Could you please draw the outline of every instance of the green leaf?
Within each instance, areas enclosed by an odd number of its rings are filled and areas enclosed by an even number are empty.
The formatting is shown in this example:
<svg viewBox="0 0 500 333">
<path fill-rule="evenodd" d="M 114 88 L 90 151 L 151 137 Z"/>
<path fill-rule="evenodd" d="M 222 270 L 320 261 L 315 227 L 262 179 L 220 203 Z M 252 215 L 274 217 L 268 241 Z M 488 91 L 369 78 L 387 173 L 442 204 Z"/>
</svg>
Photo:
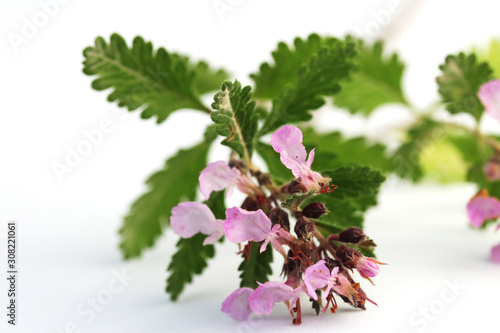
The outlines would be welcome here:
<svg viewBox="0 0 500 333">
<path fill-rule="evenodd" d="M 260 253 L 260 249 L 261 243 L 253 242 L 251 246 L 250 254 L 248 260 L 244 260 L 240 265 L 238 269 L 241 273 L 240 276 L 241 280 L 240 287 L 244 287 L 257 288 L 258 286 L 257 282 L 264 283 L 268 281 L 268 276 L 272 274 L 271 264 L 273 260 L 273 250 L 269 245 L 264 252 Z"/>
<path fill-rule="evenodd" d="M 348 77 L 351 71 L 355 68 L 356 42 L 349 38 L 345 41 L 331 39 L 327 46 L 322 48 L 313 56 L 299 68 L 296 76 L 285 86 L 286 88 L 278 97 L 274 99 L 272 109 L 265 120 L 259 132 L 261 136 L 279 127 L 284 124 L 309 120 L 313 117 L 309 111 L 317 109 L 325 103 L 324 96 L 330 96 L 340 91 L 340 81 Z"/>
<path fill-rule="evenodd" d="M 274 182 L 280 185 L 292 180 L 294 177 L 290 170 L 284 166 L 280 159 L 280 155 L 273 149 L 271 145 L 266 144 L 259 142 L 256 147 L 258 153 L 263 159 L 268 167 L 269 172 Z"/>
<path fill-rule="evenodd" d="M 172 301 L 177 300 L 187 284 L 192 282 L 193 276 L 201 274 L 207 266 L 207 260 L 215 255 L 214 245 L 203 245 L 203 241 L 207 236 L 199 233 L 190 238 L 185 239 L 181 238 L 177 244 L 177 251 L 173 256 L 167 270 L 170 272 L 167 282 L 166 292 L 169 293 Z"/>
<path fill-rule="evenodd" d="M 247 86 L 242 89 L 239 81 L 235 80 L 234 84 L 228 81 L 224 82 L 221 87 L 221 91 L 214 96 L 214 102 L 211 107 L 216 110 L 211 115 L 212 120 L 217 124 L 216 131 L 219 135 L 226 137 L 221 143 L 233 149 L 249 163 L 253 148 L 253 143 L 258 124 L 258 115 L 254 112 L 255 106 L 255 102 L 251 100 L 251 87 Z"/>
<path fill-rule="evenodd" d="M 141 117 L 146 119 L 156 115 L 158 124 L 162 122 L 173 112 L 179 109 L 192 109 L 210 112 L 208 108 L 201 103 L 199 94 L 214 90 L 227 75 L 222 71 L 213 71 L 203 62 L 194 65 L 190 64 L 187 57 L 169 52 L 162 48 L 154 51 L 151 42 L 146 42 L 140 37 L 136 37 L 130 48 L 119 34 L 112 34 L 109 44 L 101 37 L 97 38 L 94 46 L 86 48 L 83 52 L 85 58 L 83 72 L 88 75 L 95 75 L 99 76 L 92 83 L 92 87 L 97 90 L 113 89 L 108 97 L 108 101 L 118 101 L 119 106 L 126 107 L 131 111 L 144 106 Z"/>
<path fill-rule="evenodd" d="M 357 208 L 355 202 L 351 199 L 336 200 L 333 196 L 329 196 L 325 195 L 320 195 L 313 200 L 324 203 L 329 212 L 321 217 L 317 220 L 315 220 L 315 225 L 322 234 L 326 237 L 331 234 L 339 233 L 349 227 L 356 227 L 363 228 L 363 216 L 362 211 Z"/>
<path fill-rule="evenodd" d="M 312 305 L 312 307 L 315 311 L 316 315 L 319 315 L 321 308 L 321 306 L 319 300 L 321 297 L 322 296 L 317 294 L 319 294 L 322 293 L 318 290 L 316 290 L 316 293 L 318 296 L 318 300 L 315 300 L 311 298 L 309 300 L 311 301 Z"/>
<path fill-rule="evenodd" d="M 386 151 L 386 147 L 381 143 L 370 144 L 364 137 L 359 137 L 348 139 L 343 138 L 341 132 L 332 132 L 324 134 L 317 134 L 312 128 L 308 128 L 303 131 L 304 144 L 308 150 L 316 147 L 316 155 L 313 164 L 313 168 L 318 171 L 329 170 L 342 166 L 354 164 L 368 166 L 384 172 L 391 172 L 393 168 L 392 162 Z"/>
<path fill-rule="evenodd" d="M 324 203 L 329 212 L 321 217 L 320 219 L 315 221 L 317 227 L 326 236 L 333 233 L 337 233 L 349 227 L 363 227 L 363 213 L 370 207 L 376 205 L 378 192 L 385 178 L 381 173 L 367 167 L 351 166 L 349 167 L 342 167 L 332 171 L 323 172 L 324 175 L 332 179 L 332 183 L 338 186 L 336 190 L 331 193 L 321 194 L 312 198 L 307 200 L 306 204 L 315 201 Z"/>
<path fill-rule="evenodd" d="M 222 69 L 215 70 L 209 67 L 208 63 L 201 61 L 195 65 L 194 70 L 195 74 L 194 84 L 195 88 L 198 93 L 203 94 L 215 91 L 219 89 L 222 82 L 228 78 L 228 73 Z"/>
<path fill-rule="evenodd" d="M 478 140 L 476 137 L 469 133 L 465 134 L 450 136 L 448 140 L 456 145 L 457 149 L 459 149 L 463 156 L 463 160 L 467 162 L 468 168 L 466 180 L 477 185 L 477 190 L 483 189 L 487 189 L 490 195 L 500 199 L 500 181 L 492 181 L 486 178 L 484 167 L 488 160 L 495 154 L 491 147 L 487 145 L 484 141 Z"/>
<path fill-rule="evenodd" d="M 478 61 L 487 62 L 491 67 L 493 71 L 494 78 L 500 78 L 500 39 L 492 39 L 489 46 L 488 50 L 485 52 L 478 51 L 476 53 L 478 57 Z"/>
<path fill-rule="evenodd" d="M 300 68 L 312 58 L 324 45 L 324 40 L 316 34 L 312 34 L 305 40 L 298 37 L 294 41 L 294 49 L 290 48 L 286 43 L 280 42 L 276 50 L 271 53 L 275 64 L 263 63 L 260 67 L 259 72 L 249 75 L 255 81 L 255 97 L 260 98 L 267 98 L 272 99 L 279 96 L 283 92 L 284 88 L 289 82 L 294 81 Z"/>
<path fill-rule="evenodd" d="M 372 197 L 376 197 L 380 186 L 385 180 L 385 178 L 379 171 L 368 168 L 370 167 L 352 166 L 342 167 L 330 172 L 323 172 L 323 175 L 331 178 L 333 184 L 337 185 L 337 188 L 331 195 L 340 199 L 349 198 Z"/>
<path fill-rule="evenodd" d="M 454 182 L 462 182 L 466 179 L 467 166 L 467 162 L 462 156 L 460 151 L 446 138 L 446 139 L 438 141 L 432 143 L 425 149 L 425 153 L 420 156 L 420 163 L 424 175 L 426 179 L 431 179 L 443 184 Z"/>
<path fill-rule="evenodd" d="M 464 161 L 471 167 L 479 163 L 483 163 L 489 158 L 493 155 L 493 150 L 486 144 L 482 141 L 479 140 L 471 133 L 462 132 L 464 133 L 452 133 L 448 134 L 447 140 L 457 148 L 461 154 Z"/>
<path fill-rule="evenodd" d="M 214 257 L 215 251 L 213 245 L 202 245 L 207 236 L 202 234 L 198 234 L 188 239 L 180 239 L 177 244 L 178 251 L 173 255 L 172 260 L 167 269 L 170 273 L 168 278 L 166 291 L 171 295 L 171 298 L 174 302 L 182 292 L 186 284 L 191 283 L 194 276 L 201 274 L 206 267 L 208 259 Z M 225 212 L 224 191 L 211 192 L 209 200 L 204 202 L 214 214 L 217 219 L 225 219 Z"/>
<path fill-rule="evenodd" d="M 401 177 L 410 179 L 415 182 L 416 182 L 422 179 L 424 175 L 420 161 L 421 155 L 425 153 L 428 146 L 434 142 L 437 142 L 445 140 L 446 134 L 441 125 L 430 119 L 426 118 L 408 130 L 407 137 L 405 141 L 396 151 L 393 157 L 393 164 L 395 173 Z"/>
<path fill-rule="evenodd" d="M 482 115 L 484 108 L 477 97 L 477 93 L 481 85 L 491 79 L 492 70 L 487 63 L 478 63 L 474 54 L 467 55 L 460 53 L 461 54 L 447 56 L 445 63 L 439 67 L 442 73 L 436 80 L 439 86 L 439 91 L 445 103 L 447 103 L 446 108 L 451 114 L 464 113 L 470 113 L 478 122 Z"/>
<path fill-rule="evenodd" d="M 126 259 L 140 256 L 143 250 L 153 245 L 157 237 L 161 235 L 163 226 L 167 224 L 171 209 L 182 200 L 195 200 L 198 184 L 198 176 L 206 165 L 208 151 L 210 144 L 214 139 L 215 134 L 207 135 L 205 141 L 189 149 L 178 151 L 176 155 L 168 159 L 163 169 L 155 173 L 145 182 L 150 189 L 133 203 L 128 214 L 124 219 L 124 223 L 120 230 L 121 240 L 120 248 Z"/>
<path fill-rule="evenodd" d="M 484 165 L 483 163 L 479 163 L 472 166 L 469 170 L 467 174 L 467 180 L 476 184 L 478 189 L 487 189 L 490 195 L 499 199 L 500 199 L 500 181 L 491 181 L 487 179 L 485 175 L 483 169 Z"/>
<path fill-rule="evenodd" d="M 359 247 L 358 245 L 357 249 L 363 256 L 367 257 L 376 258 L 376 257 L 375 253 L 373 249 Z"/>
<path fill-rule="evenodd" d="M 307 193 L 296 193 L 288 197 L 281 205 L 283 208 L 287 208 L 289 209 L 293 207 L 293 206 L 298 207 L 301 203 L 315 195 L 316 190 L 312 189 Z"/>
<path fill-rule="evenodd" d="M 225 191 L 215 191 L 211 193 L 209 200 L 204 202 L 210 209 L 213 213 L 216 219 L 226 220 L 224 219 L 226 219 L 225 210 L 226 212 L 225 199 Z"/>
<path fill-rule="evenodd" d="M 380 41 L 371 46 L 364 46 L 359 55 L 359 70 L 352 74 L 351 78 L 342 84 L 342 90 L 334 97 L 334 104 L 340 107 L 345 108 L 352 113 L 361 113 L 368 115 L 375 109 L 381 105 L 389 103 L 399 103 L 408 105 L 403 93 L 401 82 L 405 65 L 399 60 L 398 56 L 395 52 L 389 57 L 384 57 L 383 52 L 383 45 Z"/>
</svg>

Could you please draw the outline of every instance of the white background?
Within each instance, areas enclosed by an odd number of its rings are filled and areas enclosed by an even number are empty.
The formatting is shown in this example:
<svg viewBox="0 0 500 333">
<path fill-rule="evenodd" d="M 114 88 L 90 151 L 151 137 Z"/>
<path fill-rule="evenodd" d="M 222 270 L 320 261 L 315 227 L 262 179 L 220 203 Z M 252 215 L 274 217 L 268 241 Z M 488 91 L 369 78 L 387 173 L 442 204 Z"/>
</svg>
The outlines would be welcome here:
<svg viewBox="0 0 500 333">
<path fill-rule="evenodd" d="M 366 218 L 367 232 L 379 244 L 378 257 L 391 265 L 383 267 L 374 287 L 363 281 L 364 288 L 379 307 L 368 305 L 368 311 L 356 311 L 344 306 L 334 315 L 328 314 L 315 318 L 311 309 L 305 310 L 303 326 L 291 328 L 291 319 L 281 304 L 269 318 L 256 317 L 245 323 L 237 323 L 219 311 L 222 300 L 238 286 L 236 247 L 230 243 L 217 247 L 218 255 L 203 276 L 196 278 L 176 304 L 171 303 L 164 291 L 167 266 L 177 238 L 169 231 L 139 260 L 123 262 L 119 253 L 117 232 L 130 204 L 145 190 L 144 181 L 148 175 L 162 166 L 165 159 L 180 147 L 187 147 L 200 139 L 203 127 L 210 122 L 206 115 L 195 112 L 176 113 L 158 127 L 153 120 L 140 120 L 138 112 L 122 113 L 106 101 L 107 92 L 97 93 L 90 88 L 91 79 L 81 73 L 82 50 L 100 35 L 108 39 L 111 33 L 118 32 L 130 42 L 136 34 L 167 48 L 226 68 L 243 83 L 250 84 L 248 77 L 270 54 L 279 40 L 290 42 L 296 36 L 306 37 L 311 32 L 341 36 L 350 31 L 362 32 L 375 27 L 366 38 L 384 37 L 390 49 L 398 51 L 409 65 L 404 78 L 406 95 L 418 107 L 425 107 L 437 100 L 435 77 L 446 54 L 481 46 L 498 33 L 498 6 L 492 1 L 402 1 L 401 14 L 391 15 L 389 26 L 378 31 L 374 13 L 387 9 L 390 1 L 221 1 L 233 4 L 233 9 L 219 16 L 212 1 L 68 1 L 24 44 L 14 48 L 7 36 L 22 33 L 23 26 L 43 9 L 37 1 L 0 0 L 0 102 L 0 200 L 1 252 L 5 253 L 6 221 L 17 220 L 19 229 L 19 268 L 18 325 L 14 328 L 6 324 L 6 280 L 0 282 L 1 331 L 38 332 L 63 332 L 74 323 L 81 332 L 226 332 L 274 331 L 415 332 L 467 331 L 497 326 L 500 266 L 488 262 L 489 248 L 500 240 L 497 235 L 469 230 L 464 206 L 475 190 L 471 185 L 440 186 L 429 184 L 415 186 L 391 180 L 382 192 L 379 207 L 370 211 Z M 83 132 L 96 128 L 103 119 L 111 119 L 114 128 L 83 162 L 59 182 L 51 166 L 54 161 L 64 162 L 68 146 L 74 148 L 84 137 Z M 367 132 L 376 137 L 372 124 L 387 124 L 406 117 L 396 109 L 380 113 L 373 123 L 350 118 L 340 111 L 320 111 L 316 118 L 323 129 L 342 128 L 351 133 Z M 115 273 L 124 270 L 133 279 L 93 316 L 79 314 L 77 309 L 106 290 Z M 434 308 L 427 320 L 419 313 L 429 307 Z M 1 270 L 5 271 L 5 257 L 2 253 Z M 450 284 L 460 285 L 462 289 L 450 289 Z M 485 124 L 494 130 L 499 124 Z"/>
</svg>

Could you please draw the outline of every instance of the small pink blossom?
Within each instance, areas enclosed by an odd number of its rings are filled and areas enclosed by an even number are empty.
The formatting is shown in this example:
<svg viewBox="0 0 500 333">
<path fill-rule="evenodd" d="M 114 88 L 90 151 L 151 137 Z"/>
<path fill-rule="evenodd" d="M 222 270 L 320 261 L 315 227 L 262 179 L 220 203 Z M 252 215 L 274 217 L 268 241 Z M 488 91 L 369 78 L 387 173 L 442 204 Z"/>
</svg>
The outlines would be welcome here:
<svg viewBox="0 0 500 333">
<path fill-rule="evenodd" d="M 357 259 L 355 266 L 355 267 L 363 278 L 369 279 L 370 277 L 374 277 L 378 275 L 380 271 L 378 264 L 382 264 L 373 258 L 372 258 L 361 256 L 361 257 Z"/>
<path fill-rule="evenodd" d="M 304 277 L 304 282 L 306 286 L 309 296 L 316 300 L 318 299 L 317 295 L 315 291 L 318 289 L 324 288 L 327 285 L 331 275 L 329 270 L 326 266 L 324 260 L 320 260 L 315 264 L 308 267 L 305 272 Z"/>
<path fill-rule="evenodd" d="M 285 243 L 285 239 L 290 239 L 294 238 L 277 224 L 272 228 L 272 223 L 265 213 L 260 209 L 256 211 L 247 211 L 238 207 L 234 207 L 226 210 L 226 220 L 224 224 L 224 230 L 228 240 L 234 243 L 239 243 L 247 241 L 253 241 L 257 242 L 264 241 L 259 252 L 263 252 L 266 248 L 270 241 L 275 249 L 284 255 L 286 255 L 281 245 Z"/>
<path fill-rule="evenodd" d="M 172 215 L 170 219 L 170 224 L 174 232 L 182 238 L 189 238 L 198 233 L 209 235 L 205 240 L 203 244 L 212 244 L 216 242 L 224 235 L 224 231 L 223 227 L 224 221 L 216 219 L 209 207 L 204 204 L 197 202 L 183 202 L 172 208 Z"/>
<path fill-rule="evenodd" d="M 482 190 L 471 199 L 467 205 L 467 209 L 468 215 L 472 225 L 476 227 L 481 227 L 486 220 L 496 219 L 500 217 L 500 202 L 497 198 L 489 196 L 487 190 Z"/>
<path fill-rule="evenodd" d="M 249 302 L 249 296 L 255 291 L 252 289 L 247 287 L 243 287 L 236 290 L 223 301 L 221 311 L 229 315 L 232 319 L 240 321 L 244 320 L 248 318 L 252 312 Z"/>
<path fill-rule="evenodd" d="M 491 117 L 496 119 L 496 120 L 500 121 L 500 80 L 496 79 L 482 84 L 478 92 L 478 97 L 485 108 L 485 110 Z"/>
<path fill-rule="evenodd" d="M 249 194 L 254 185 L 248 177 L 247 175 L 243 174 L 236 168 L 229 167 L 223 160 L 208 164 L 199 176 L 200 190 L 206 200 L 208 200 L 212 192 L 227 189 L 226 193 L 226 197 L 231 195 L 235 186 L 243 192 Z"/>
<path fill-rule="evenodd" d="M 311 166 L 315 155 L 314 149 L 312 149 L 308 156 L 305 148 L 302 143 L 303 137 L 301 130 L 295 126 L 285 125 L 271 135 L 271 144 L 275 151 L 279 153 L 281 161 L 287 168 L 291 170 L 294 176 L 301 179 L 301 184 L 308 190 L 314 189 L 316 190 L 320 190 L 323 184 L 329 183 L 327 179 L 317 172 L 311 170 Z"/>
<path fill-rule="evenodd" d="M 500 263 L 500 244 L 499 244 L 495 246 L 494 246 L 491 251 L 491 260 L 497 263 Z"/>
<path fill-rule="evenodd" d="M 500 162 L 498 159 L 498 157 L 494 157 L 487 162 L 483 168 L 484 173 L 486 177 L 489 181 L 496 181 L 500 180 Z"/>
<path fill-rule="evenodd" d="M 344 275 L 338 273 L 339 269 L 337 266 L 331 272 L 327 267 L 324 260 L 320 260 L 315 264 L 307 268 L 304 275 L 304 280 L 309 296 L 317 301 L 318 298 L 315 290 L 327 287 L 322 297 L 325 300 L 332 289 L 339 294 L 348 297 L 352 302 L 352 297 L 358 298 L 358 293 Z"/>
<path fill-rule="evenodd" d="M 275 304 L 281 302 L 291 301 L 289 307 L 289 311 L 293 308 L 300 297 L 300 295 L 303 290 L 300 288 L 294 289 L 282 282 L 269 281 L 263 284 L 259 283 L 259 287 L 249 296 L 250 309 L 257 314 L 264 315 L 271 313 Z"/>
</svg>

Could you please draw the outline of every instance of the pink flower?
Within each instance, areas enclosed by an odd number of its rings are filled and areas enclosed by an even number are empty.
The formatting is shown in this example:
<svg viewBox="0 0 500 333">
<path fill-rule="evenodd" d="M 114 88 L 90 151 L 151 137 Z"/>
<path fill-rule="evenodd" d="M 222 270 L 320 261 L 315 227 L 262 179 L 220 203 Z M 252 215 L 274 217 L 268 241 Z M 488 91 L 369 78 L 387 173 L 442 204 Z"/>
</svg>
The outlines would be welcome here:
<svg viewBox="0 0 500 333">
<path fill-rule="evenodd" d="M 318 299 L 316 292 L 315 293 L 316 289 L 320 289 L 325 287 L 327 285 L 331 275 L 329 270 L 325 264 L 325 260 L 320 260 L 314 265 L 308 267 L 305 272 L 304 277 L 304 282 L 306 286 L 309 296 L 316 300 Z"/>
<path fill-rule="evenodd" d="M 301 184 L 308 190 L 314 189 L 316 190 L 320 190 L 323 184 L 329 183 L 327 179 L 317 172 L 311 170 L 311 166 L 315 155 L 314 149 L 312 149 L 307 159 L 307 153 L 305 148 L 302 143 L 303 137 L 301 130 L 296 127 L 288 125 L 285 125 L 272 134 L 271 144 L 275 151 L 279 153 L 281 161 L 287 168 L 291 170 L 293 175 L 297 178 L 301 178 Z"/>
<path fill-rule="evenodd" d="M 492 248 L 491 253 L 491 257 L 492 261 L 497 262 L 495 263 L 500 263 L 500 244 L 499 244 Z"/>
<path fill-rule="evenodd" d="M 500 201 L 494 197 L 490 197 L 487 190 L 483 189 L 476 194 L 469 202 L 467 205 L 467 209 L 468 215 L 472 225 L 476 227 L 481 227 L 486 220 L 496 219 L 500 217 Z"/>
<path fill-rule="evenodd" d="M 271 281 L 263 284 L 259 283 L 259 287 L 248 298 L 251 310 L 257 314 L 264 315 L 271 313 L 275 304 L 277 303 L 291 300 L 289 310 L 293 308 L 300 297 L 302 291 L 301 287 L 294 289 L 282 282 L 277 282 Z"/>
<path fill-rule="evenodd" d="M 265 213 L 260 209 L 256 211 L 247 211 L 237 207 L 226 209 L 226 220 L 224 224 L 224 231 L 229 241 L 235 243 L 239 243 L 247 241 L 253 241 L 257 242 L 264 241 L 259 252 L 263 252 L 266 248 L 270 241 L 275 249 L 284 255 L 286 255 L 281 245 L 285 243 L 285 239 L 293 240 L 293 236 L 281 228 L 279 224 L 272 227 L 272 223 Z"/>
<path fill-rule="evenodd" d="M 492 117 L 500 121 L 500 80 L 496 79 L 482 84 L 478 92 L 478 97 L 485 108 L 485 111 Z"/>
<path fill-rule="evenodd" d="M 240 321 L 247 319 L 252 312 L 249 303 L 249 296 L 255 291 L 252 289 L 247 287 L 243 287 L 236 290 L 223 301 L 221 311 L 229 315 L 232 319 Z"/>
<path fill-rule="evenodd" d="M 217 161 L 207 165 L 201 173 L 199 177 L 200 186 L 200 190 L 206 200 L 208 200 L 212 192 L 227 189 L 226 193 L 226 197 L 231 195 L 235 185 L 244 193 L 250 194 L 255 186 L 254 185 L 247 175 L 243 174 L 236 168 L 231 168 L 223 161 Z"/>
<path fill-rule="evenodd" d="M 357 259 L 355 266 L 355 267 L 363 278 L 369 279 L 370 277 L 374 277 L 378 275 L 380 271 L 380 269 L 377 264 L 382 264 L 373 258 L 372 258 L 361 256 L 361 257 Z"/>
<path fill-rule="evenodd" d="M 339 294 L 348 297 L 352 302 L 352 296 L 358 299 L 358 292 L 352 287 L 350 283 L 344 275 L 338 273 L 339 269 L 337 266 L 330 272 L 330 271 L 325 264 L 325 260 L 321 260 L 306 269 L 304 280 L 309 296 L 317 301 L 318 298 L 315 290 L 323 288 L 327 285 L 327 288 L 323 294 L 322 298 L 325 299 L 329 294 L 331 289 L 332 289 Z"/>
<path fill-rule="evenodd" d="M 500 162 L 496 156 L 495 156 L 488 161 L 483 168 L 484 173 L 487 179 L 491 181 L 495 181 L 500 180 Z"/>
<path fill-rule="evenodd" d="M 184 202 L 179 204 L 172 209 L 172 215 L 170 219 L 170 224 L 174 232 L 182 238 L 189 238 L 198 233 L 202 233 L 210 236 L 205 239 L 203 245 L 212 244 L 219 240 L 224 235 L 224 231 L 223 227 L 224 221 L 216 219 L 209 207 L 204 204 L 197 202 Z"/>
</svg>

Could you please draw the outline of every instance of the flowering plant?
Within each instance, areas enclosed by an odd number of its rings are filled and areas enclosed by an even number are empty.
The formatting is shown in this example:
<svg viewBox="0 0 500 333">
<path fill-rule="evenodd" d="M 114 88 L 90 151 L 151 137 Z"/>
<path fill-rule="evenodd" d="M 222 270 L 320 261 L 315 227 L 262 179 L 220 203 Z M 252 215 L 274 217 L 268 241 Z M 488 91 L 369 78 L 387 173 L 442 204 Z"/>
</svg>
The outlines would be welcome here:
<svg viewBox="0 0 500 333">
<path fill-rule="evenodd" d="M 215 243 L 224 236 L 232 243 L 245 244 L 241 253 L 247 262 L 251 256 L 264 261 L 272 257 L 267 247 L 270 242 L 273 248 L 282 255 L 284 260 L 283 271 L 286 282 L 266 281 L 266 276 L 252 276 L 243 269 L 241 288 L 237 289 L 223 302 L 222 310 L 238 321 L 245 319 L 253 312 L 257 314 L 270 314 L 276 302 L 287 302 L 290 310 L 296 313 L 295 324 L 301 324 L 300 294 L 308 295 L 319 313 L 320 305 L 318 295 L 324 290 L 322 298 L 327 300 L 323 313 L 331 302 L 333 313 L 337 307 L 333 292 L 354 307 L 364 309 L 366 300 L 372 302 L 348 273 L 355 269 L 367 280 L 379 274 L 378 260 L 364 256 L 353 247 L 369 251 L 375 244 L 357 227 L 351 227 L 337 233 L 327 226 L 322 227 L 318 219 L 328 213 L 325 204 L 312 200 L 319 194 L 329 195 L 337 187 L 330 184 L 330 179 L 311 169 L 315 153 L 314 149 L 307 155 L 301 129 L 286 124 L 272 134 L 271 144 L 284 166 L 291 170 L 296 179 L 277 187 L 268 174 L 263 173 L 248 161 L 233 158 L 228 165 L 223 160 L 208 164 L 199 176 L 200 190 L 208 202 L 213 192 L 226 190 L 226 196 L 231 195 L 234 185 L 247 196 L 241 207 L 226 208 L 224 221 L 217 219 L 207 205 L 197 202 L 182 202 L 173 208 L 170 223 L 173 231 L 183 238 L 190 238 L 199 233 L 207 235 L 202 245 Z M 216 103 L 225 96 L 224 89 L 233 86 L 225 83 L 222 92 L 215 96 Z M 289 211 L 296 221 L 293 229 L 295 236 L 291 233 L 289 214 L 283 208 Z M 310 202 L 302 208 L 304 202 Z"/>
<path fill-rule="evenodd" d="M 274 62 L 262 64 L 257 72 L 251 75 L 255 87 L 242 87 L 238 80 L 226 81 L 230 76 L 225 70 L 215 70 L 203 61 L 193 62 L 187 57 L 161 48 L 154 50 L 152 44 L 136 36 L 130 48 L 120 35 L 113 34 L 108 42 L 99 36 L 94 46 L 84 49 L 84 73 L 98 76 L 91 85 L 96 90 L 113 89 L 107 98 L 132 111 L 141 108 L 141 118 L 156 117 L 158 124 L 164 121 L 174 112 L 189 108 L 209 115 L 214 124 L 208 126 L 200 143 L 190 148 L 180 150 L 167 160 L 165 167 L 147 179 L 149 190 L 133 204 L 120 231 L 122 252 L 126 259 L 140 256 L 168 226 L 181 238 L 168 267 L 167 291 L 175 301 L 195 275 L 201 274 L 215 253 L 215 245 L 225 240 L 237 244 L 242 259 L 240 287 L 223 301 L 222 310 L 236 320 L 244 320 L 252 313 L 269 314 L 276 303 L 286 302 L 296 325 L 301 323 L 301 296 L 308 297 L 317 313 L 337 309 L 335 295 L 354 307 L 364 309 L 366 301 L 373 303 L 350 274 L 355 270 L 368 281 L 379 273 L 380 262 L 375 259 L 374 242 L 363 233 L 363 213 L 376 204 L 378 191 L 388 173 L 417 182 L 427 177 L 442 181 L 468 181 L 476 183 L 481 191 L 468 204 L 467 209 L 472 225 L 483 227 L 500 216 L 500 144 L 495 136 L 480 132 L 480 122 L 485 110 L 492 117 L 500 121 L 500 81 L 494 79 L 500 72 L 495 54 L 499 44 L 492 44 L 489 56 L 482 56 L 481 60 L 473 53 L 447 56 L 437 80 L 441 100 L 427 110 L 417 111 L 406 99 L 401 84 L 405 65 L 396 54 L 385 56 L 382 42 L 369 44 L 352 37 L 340 39 L 312 34 L 307 39 L 296 38 L 291 46 L 281 42 L 272 54 Z M 306 123 L 313 117 L 311 112 L 323 106 L 331 96 L 334 105 L 357 115 L 368 117 L 381 106 L 396 103 L 412 113 L 414 119 L 403 127 L 405 133 L 397 149 L 391 150 L 381 143 L 373 143 L 365 137 L 346 138 L 339 132 L 319 133 Z M 219 136 L 229 151 L 226 160 L 207 161 L 208 151 Z M 269 281 L 274 249 L 283 257 L 283 281 Z M 236 189 L 246 197 L 240 205 L 228 208 L 226 200 Z M 202 102 L 202 96 L 218 90 L 210 108 Z M 493 259 L 500 262 L 500 247 L 493 249 Z M 256 162 L 255 155 L 262 157 L 263 165 Z M 198 189 L 205 202 L 197 201 Z"/>
</svg>

